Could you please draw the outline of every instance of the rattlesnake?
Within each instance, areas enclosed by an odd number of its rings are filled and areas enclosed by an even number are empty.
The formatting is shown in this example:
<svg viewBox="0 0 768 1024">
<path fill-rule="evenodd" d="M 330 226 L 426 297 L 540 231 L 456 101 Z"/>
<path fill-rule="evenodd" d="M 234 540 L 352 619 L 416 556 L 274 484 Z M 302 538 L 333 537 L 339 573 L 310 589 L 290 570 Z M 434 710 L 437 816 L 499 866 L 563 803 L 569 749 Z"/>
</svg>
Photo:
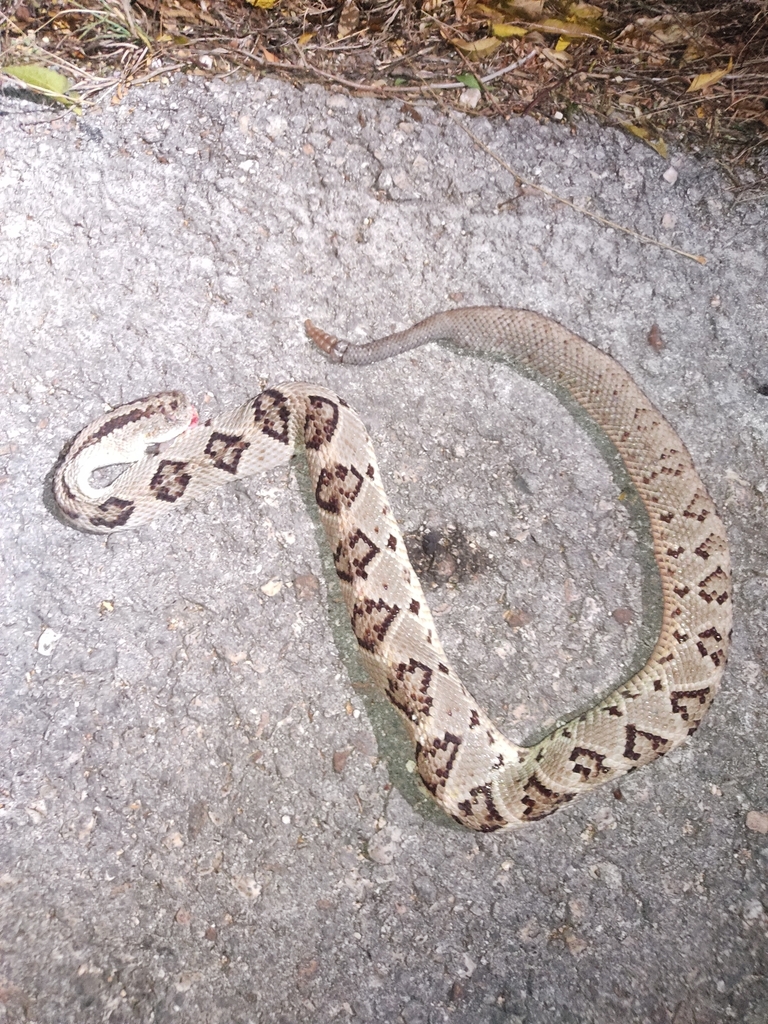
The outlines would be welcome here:
<svg viewBox="0 0 768 1024">
<path fill-rule="evenodd" d="M 334 361 L 360 366 L 433 341 L 447 341 L 470 352 L 506 358 L 525 372 L 542 377 L 580 404 L 615 445 L 648 513 L 664 603 L 659 639 L 645 666 L 587 712 L 558 727 L 532 748 L 517 746 L 500 733 L 451 669 L 383 488 L 371 442 L 360 419 L 339 396 L 319 385 L 293 382 L 272 386 L 237 410 L 202 426 L 188 400 L 178 392 L 168 392 L 118 407 L 79 432 L 54 475 L 54 495 L 64 515 L 74 526 L 100 534 L 133 528 L 227 480 L 256 473 L 289 461 L 297 441 L 303 443 L 321 520 L 328 540 L 365 669 L 402 715 L 413 742 L 418 773 L 434 799 L 461 824 L 482 831 L 512 828 L 540 819 L 577 796 L 668 753 L 695 731 L 715 695 L 723 672 L 731 629 L 730 570 L 725 529 L 681 439 L 628 375 L 611 357 L 551 320 L 529 311 L 480 306 L 436 314 L 406 331 L 353 348 L 307 323 L 307 335 Z M 95 488 L 89 479 L 96 468 L 118 463 L 135 463 L 106 488 Z M 145 454 L 152 442 L 161 449 Z"/>
</svg>

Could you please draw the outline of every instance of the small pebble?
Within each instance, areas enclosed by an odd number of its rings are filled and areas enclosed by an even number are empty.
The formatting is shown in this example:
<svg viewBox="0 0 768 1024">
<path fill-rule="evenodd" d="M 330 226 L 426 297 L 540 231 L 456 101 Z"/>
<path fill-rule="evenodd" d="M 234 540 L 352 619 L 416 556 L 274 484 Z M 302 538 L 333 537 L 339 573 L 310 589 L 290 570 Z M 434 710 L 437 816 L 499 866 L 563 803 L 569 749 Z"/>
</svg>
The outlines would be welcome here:
<svg viewBox="0 0 768 1024">
<path fill-rule="evenodd" d="M 746 825 L 749 830 L 763 834 L 768 834 L 768 813 L 756 811 L 749 811 L 746 817 Z"/>
<path fill-rule="evenodd" d="M 462 91 L 459 98 L 460 105 L 468 109 L 474 109 L 479 105 L 481 98 L 481 92 L 479 89 L 471 88 L 467 88 Z"/>
</svg>

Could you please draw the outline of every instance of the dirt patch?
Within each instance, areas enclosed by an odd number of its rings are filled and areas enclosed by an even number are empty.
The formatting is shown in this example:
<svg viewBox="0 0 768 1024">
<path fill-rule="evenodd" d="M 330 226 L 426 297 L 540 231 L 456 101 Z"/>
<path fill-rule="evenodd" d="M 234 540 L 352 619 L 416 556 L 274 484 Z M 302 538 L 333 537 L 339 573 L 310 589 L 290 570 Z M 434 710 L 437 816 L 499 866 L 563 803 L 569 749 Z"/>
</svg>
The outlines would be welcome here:
<svg viewBox="0 0 768 1024">
<path fill-rule="evenodd" d="M 480 575 L 487 569 L 490 563 L 487 552 L 458 525 L 452 525 L 442 528 L 422 528 L 417 532 L 406 535 L 404 539 L 410 560 L 425 588 L 434 589 L 442 585 L 453 587 L 462 580 Z"/>
</svg>

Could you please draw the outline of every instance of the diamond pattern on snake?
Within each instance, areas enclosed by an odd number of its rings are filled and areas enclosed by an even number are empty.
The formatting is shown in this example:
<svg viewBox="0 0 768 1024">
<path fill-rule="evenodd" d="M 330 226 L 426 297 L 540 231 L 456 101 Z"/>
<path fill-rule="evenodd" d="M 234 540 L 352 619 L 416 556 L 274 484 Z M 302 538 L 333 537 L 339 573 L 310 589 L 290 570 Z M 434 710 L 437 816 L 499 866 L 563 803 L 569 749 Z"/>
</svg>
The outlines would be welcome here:
<svg viewBox="0 0 768 1024">
<path fill-rule="evenodd" d="M 54 495 L 63 514 L 74 527 L 100 534 L 135 528 L 229 480 L 250 476 L 289 461 L 298 446 L 306 458 L 320 515 L 363 662 L 372 679 L 401 714 L 414 746 L 418 772 L 432 798 L 461 825 L 484 832 L 517 828 L 546 816 L 576 797 L 647 764 L 679 746 L 696 730 L 720 686 L 731 634 L 730 561 L 724 526 L 682 440 L 623 368 L 607 354 L 550 319 L 527 310 L 481 307 L 441 312 L 404 331 L 355 347 L 306 323 L 308 337 L 334 362 L 363 366 L 433 342 L 447 342 L 470 353 L 499 358 L 563 390 L 582 407 L 615 446 L 647 511 L 663 600 L 660 634 L 646 665 L 587 711 L 554 729 L 533 747 L 522 747 L 502 735 L 456 675 L 442 645 L 383 486 L 371 442 L 360 418 L 339 396 L 319 385 L 291 381 L 270 389 L 212 423 L 200 424 L 191 402 L 178 392 L 167 392 L 121 406 L 85 427 L 75 438 L 54 473 Z M 95 487 L 90 478 L 96 469 L 119 462 L 130 466 L 107 487 Z"/>
</svg>

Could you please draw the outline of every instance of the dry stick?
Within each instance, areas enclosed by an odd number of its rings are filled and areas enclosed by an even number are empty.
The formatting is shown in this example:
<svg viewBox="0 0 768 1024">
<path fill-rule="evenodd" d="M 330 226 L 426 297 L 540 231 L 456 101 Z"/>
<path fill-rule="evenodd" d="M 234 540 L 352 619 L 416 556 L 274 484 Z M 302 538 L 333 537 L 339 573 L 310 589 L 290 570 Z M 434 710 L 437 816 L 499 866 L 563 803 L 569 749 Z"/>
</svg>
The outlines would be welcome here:
<svg viewBox="0 0 768 1024">
<path fill-rule="evenodd" d="M 584 208 L 563 197 L 546 187 L 523 178 L 503 159 L 477 136 L 473 131 L 457 118 L 453 109 L 447 107 L 440 96 L 434 95 L 435 101 L 454 123 L 464 131 L 480 149 L 490 156 L 510 174 L 519 185 L 534 189 L 542 194 L 603 225 L 628 235 L 643 243 L 652 245 L 693 260 L 701 265 L 706 265 L 707 260 L 704 256 L 692 254 L 629 228 Z M 534 49 L 522 59 L 497 72 L 478 80 L 484 83 L 522 65 L 539 52 Z M 428 92 L 432 87 L 426 86 Z"/>
<path fill-rule="evenodd" d="M 643 243 L 652 245 L 693 260 L 701 265 L 706 265 L 708 259 L 701 255 L 692 254 L 615 222 L 574 203 L 544 186 L 525 179 L 472 131 L 455 116 L 454 111 L 449 109 L 448 113 L 452 121 L 459 127 L 474 141 L 477 146 L 490 156 L 507 171 L 519 185 L 534 189 L 551 199 L 562 204 L 600 224 L 628 235 Z"/>
<path fill-rule="evenodd" d="M 537 55 L 537 51 L 533 50 L 524 57 L 510 65 L 484 76 L 477 80 L 482 84 L 487 84 L 492 81 L 525 64 L 531 59 Z"/>
<path fill-rule="evenodd" d="M 446 106 L 435 90 L 456 87 L 464 87 L 462 83 L 443 83 L 435 85 L 424 83 L 417 87 L 433 94 L 437 103 L 462 130 L 485 152 L 504 168 L 519 184 L 537 191 L 551 199 L 564 205 L 596 222 L 630 236 L 643 243 L 652 245 L 690 259 L 705 266 L 708 260 L 704 256 L 692 254 L 629 228 L 584 208 L 561 196 L 544 186 L 525 179 L 455 116 L 454 111 Z M 302 54 L 304 65 L 316 73 L 350 87 L 367 91 L 411 91 L 415 86 L 401 87 L 381 87 L 360 85 L 322 70 L 308 63 Z M 479 80 L 483 84 L 526 63 L 538 51 L 534 50 L 523 58 L 498 72 Z"/>
<path fill-rule="evenodd" d="M 187 66 L 188 62 L 185 62 L 165 67 L 158 68 L 144 75 L 139 78 L 130 80 L 127 84 L 132 86 L 145 83 L 156 77 L 165 74 L 170 74 Z"/>
<path fill-rule="evenodd" d="M 603 225 L 628 235 L 645 244 L 650 244 L 690 259 L 702 265 L 706 265 L 707 261 L 706 257 L 690 253 L 615 222 L 574 203 L 546 187 L 523 178 L 505 161 L 470 129 L 455 117 L 453 111 L 449 111 L 451 118 L 475 143 L 479 147 L 510 173 L 518 184 L 531 188 L 585 216 Z"/>
<path fill-rule="evenodd" d="M 300 51 L 302 67 L 287 63 L 278 63 L 271 65 L 276 70 L 300 71 L 305 70 L 353 89 L 361 91 L 384 93 L 396 93 L 420 91 L 462 89 L 468 88 L 464 82 L 457 82 L 430 83 L 420 79 L 412 84 L 403 86 L 391 86 L 386 84 L 372 85 L 356 82 L 323 70 L 307 60 L 305 54 Z M 478 79 L 479 83 L 483 85 L 525 64 L 535 55 L 536 51 L 532 51 L 523 58 L 504 68 Z M 259 60 L 254 55 L 243 55 L 250 56 L 264 68 L 270 67 Z"/>
</svg>

